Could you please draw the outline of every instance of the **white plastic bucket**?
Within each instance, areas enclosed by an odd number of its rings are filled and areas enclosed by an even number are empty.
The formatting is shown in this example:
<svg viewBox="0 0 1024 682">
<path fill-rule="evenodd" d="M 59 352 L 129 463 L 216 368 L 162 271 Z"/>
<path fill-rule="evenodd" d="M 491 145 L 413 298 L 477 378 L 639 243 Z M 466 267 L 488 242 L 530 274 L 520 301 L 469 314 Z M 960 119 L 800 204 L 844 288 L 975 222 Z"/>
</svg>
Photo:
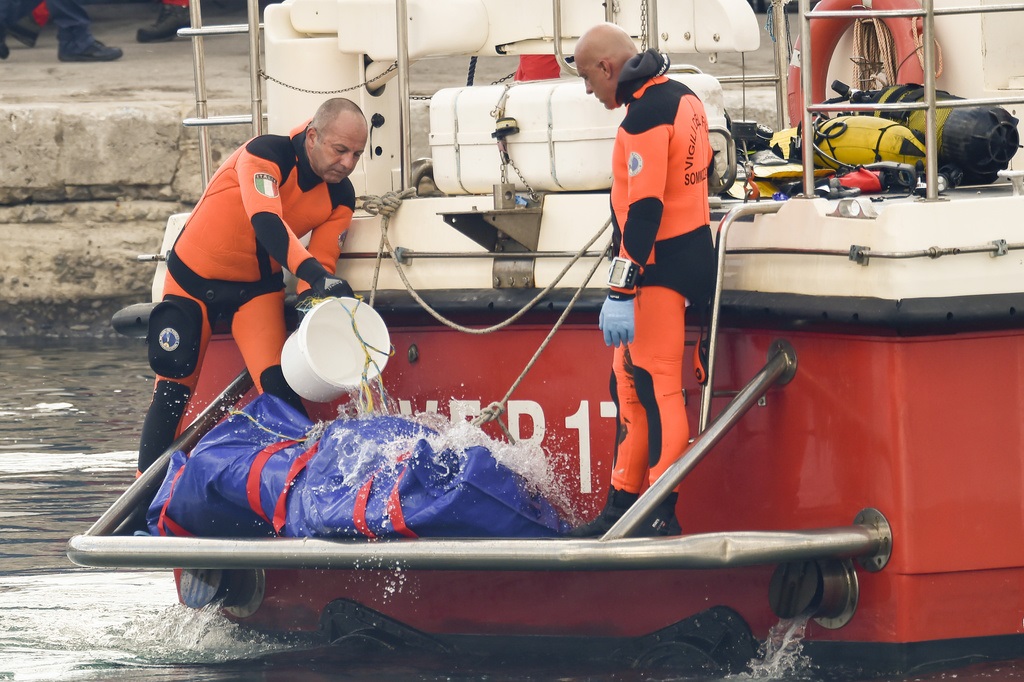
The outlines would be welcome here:
<svg viewBox="0 0 1024 682">
<path fill-rule="evenodd" d="M 386 366 L 390 351 L 390 335 L 381 317 L 369 306 L 354 298 L 330 298 L 318 304 L 306 312 L 297 330 L 286 340 L 282 352 L 282 371 L 287 382 L 301 397 L 314 402 L 329 402 L 341 396 L 345 391 L 360 385 L 364 379 L 368 381 L 376 377 Z"/>
</svg>

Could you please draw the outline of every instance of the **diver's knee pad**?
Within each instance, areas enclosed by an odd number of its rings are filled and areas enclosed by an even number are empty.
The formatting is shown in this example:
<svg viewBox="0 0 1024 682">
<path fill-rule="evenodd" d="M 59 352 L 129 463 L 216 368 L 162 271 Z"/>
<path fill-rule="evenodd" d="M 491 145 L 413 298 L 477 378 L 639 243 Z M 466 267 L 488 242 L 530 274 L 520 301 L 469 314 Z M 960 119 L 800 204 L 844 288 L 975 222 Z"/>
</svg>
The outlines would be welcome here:
<svg viewBox="0 0 1024 682">
<path fill-rule="evenodd" d="M 195 370 L 197 366 L 202 335 L 202 308 L 198 303 L 190 299 L 176 296 L 169 296 L 154 308 L 150 315 L 147 338 L 150 366 L 158 375 L 178 379 L 190 376 Z"/>
</svg>

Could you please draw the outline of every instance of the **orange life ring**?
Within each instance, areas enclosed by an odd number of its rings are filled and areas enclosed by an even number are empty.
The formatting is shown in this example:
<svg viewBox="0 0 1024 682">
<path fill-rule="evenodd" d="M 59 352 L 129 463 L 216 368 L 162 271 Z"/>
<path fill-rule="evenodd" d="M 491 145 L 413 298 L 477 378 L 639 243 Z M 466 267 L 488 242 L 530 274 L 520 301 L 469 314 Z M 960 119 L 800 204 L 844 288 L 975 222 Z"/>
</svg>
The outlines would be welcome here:
<svg viewBox="0 0 1024 682">
<path fill-rule="evenodd" d="M 812 102 L 824 102 L 827 75 L 832 55 L 845 32 L 854 25 L 856 17 L 844 18 L 821 18 L 812 20 L 810 24 L 812 47 L 811 61 L 812 75 Z M 922 34 L 920 18 L 897 17 L 883 19 L 892 36 L 899 66 L 897 77 L 897 83 L 923 83 L 923 70 L 920 60 L 913 57 L 918 48 L 913 31 L 913 22 L 918 21 L 918 35 Z M 794 46 L 793 59 L 788 70 L 788 98 L 790 125 L 796 126 L 800 122 L 804 105 L 801 82 L 800 46 L 799 37 Z M 863 8 L 867 0 L 823 0 L 811 11 L 839 11 Z M 871 8 L 875 10 L 920 10 L 922 5 L 916 0 L 873 0 Z"/>
</svg>

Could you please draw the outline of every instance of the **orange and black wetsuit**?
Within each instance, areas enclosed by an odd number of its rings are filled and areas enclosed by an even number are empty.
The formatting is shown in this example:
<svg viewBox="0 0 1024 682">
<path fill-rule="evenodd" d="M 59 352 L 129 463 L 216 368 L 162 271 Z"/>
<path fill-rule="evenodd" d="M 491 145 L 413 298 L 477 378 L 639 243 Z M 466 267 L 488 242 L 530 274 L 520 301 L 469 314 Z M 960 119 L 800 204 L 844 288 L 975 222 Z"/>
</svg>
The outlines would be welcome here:
<svg viewBox="0 0 1024 682">
<path fill-rule="evenodd" d="M 267 135 L 256 137 L 234 152 L 216 172 L 168 255 L 163 301 L 152 312 L 149 328 L 150 362 L 157 375 L 154 399 L 143 425 L 139 463 L 140 472 L 150 465 L 174 439 L 186 404 L 195 387 L 214 322 L 226 321 L 258 389 L 280 396 L 302 412 L 301 398 L 286 384 L 279 364 L 285 337 L 283 266 L 300 279 L 296 289 L 300 294 L 333 273 L 341 250 L 340 237 L 350 224 L 356 202 L 352 182 L 325 183 L 311 168 L 305 150 L 306 130 L 304 125 L 289 136 Z M 298 240 L 310 233 L 308 250 Z"/>
<path fill-rule="evenodd" d="M 612 488 L 636 494 L 681 456 L 688 443 L 689 433 L 682 389 L 686 305 L 690 303 L 702 313 L 713 292 L 716 259 L 710 230 L 707 175 L 713 158 L 704 108 L 698 97 L 687 86 L 667 78 L 668 59 L 651 49 L 627 62 L 618 81 L 617 97 L 628 109 L 617 134 L 613 155 L 612 211 L 619 256 L 641 267 L 637 285 L 632 289 L 613 289 L 609 296 L 634 299 L 635 340 L 614 350 L 611 390 L 619 411 L 619 436 L 612 476 Z"/>
</svg>

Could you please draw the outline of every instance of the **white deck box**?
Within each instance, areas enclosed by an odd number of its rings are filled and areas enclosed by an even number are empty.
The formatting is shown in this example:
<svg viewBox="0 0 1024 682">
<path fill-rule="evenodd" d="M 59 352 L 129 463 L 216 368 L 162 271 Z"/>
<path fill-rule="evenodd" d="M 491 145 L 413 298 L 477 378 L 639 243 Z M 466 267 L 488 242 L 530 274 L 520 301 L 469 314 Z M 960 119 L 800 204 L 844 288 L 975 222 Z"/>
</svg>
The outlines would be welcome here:
<svg viewBox="0 0 1024 682">
<path fill-rule="evenodd" d="M 441 89 L 430 100 L 430 140 L 434 180 L 440 190 L 450 194 L 490 194 L 494 184 L 500 182 L 501 164 L 495 133 L 500 104 L 504 103 L 504 117 L 514 118 L 520 131 L 507 137 L 508 153 L 530 187 L 537 191 L 583 191 L 608 189 L 611 184 L 611 159 L 614 137 L 625 112 L 624 107 L 609 111 L 591 95 L 587 95 L 580 79 L 558 79 L 501 85 Z M 704 102 L 711 129 L 726 130 L 726 121 L 721 86 L 714 77 L 703 74 L 673 74 L 673 78 L 687 84 Z M 527 188 L 510 165 L 507 178 L 523 191 Z"/>
</svg>

